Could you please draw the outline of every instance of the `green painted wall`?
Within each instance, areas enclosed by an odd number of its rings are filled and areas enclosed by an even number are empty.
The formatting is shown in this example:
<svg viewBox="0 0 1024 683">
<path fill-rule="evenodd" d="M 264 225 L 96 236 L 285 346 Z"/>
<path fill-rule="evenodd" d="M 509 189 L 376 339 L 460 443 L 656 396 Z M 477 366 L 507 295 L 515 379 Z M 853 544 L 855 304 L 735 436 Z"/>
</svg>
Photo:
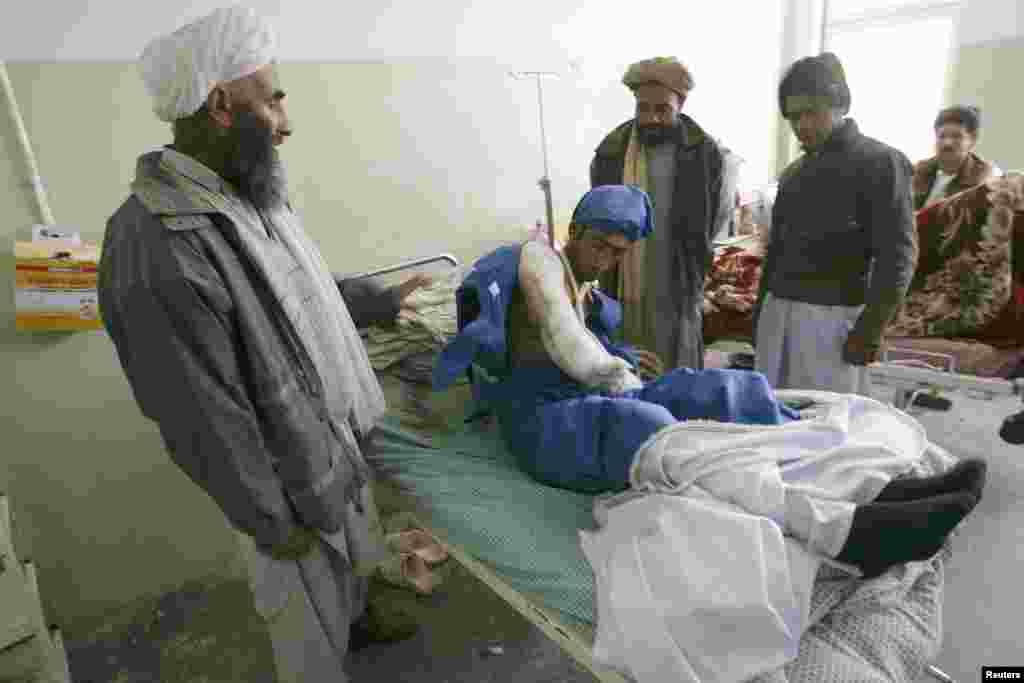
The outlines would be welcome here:
<svg viewBox="0 0 1024 683">
<path fill-rule="evenodd" d="M 213 504 L 164 455 L 157 431 L 139 413 L 105 332 L 27 334 L 14 331 L 12 242 L 29 238 L 31 225 L 39 220 L 13 126 L 4 106 L 0 115 L 0 268 L 6 274 L 0 308 L 0 361 L 7 374 L 0 410 L 0 488 L 10 496 L 18 555 L 34 559 L 38 567 L 46 616 L 74 631 L 76 620 L 122 601 L 177 585 L 181 579 L 231 571 L 233 537 Z M 13 65 L 8 68 L 58 221 L 81 228 L 85 239 L 99 241 L 106 217 L 119 202 L 132 170 L 131 158 L 144 146 L 160 140 L 164 130 L 147 115 L 139 87 L 124 67 Z"/>
<path fill-rule="evenodd" d="M 1021 113 L 1024 109 L 1024 91 L 1021 87 L 1020 68 L 1024 61 L 1024 34 L 1017 37 L 962 46 L 959 51 L 952 85 L 950 102 L 975 104 L 983 110 L 983 126 L 978 148 L 981 155 L 994 161 L 1004 170 L 1024 170 L 1024 135 L 1021 131 Z"/>
</svg>

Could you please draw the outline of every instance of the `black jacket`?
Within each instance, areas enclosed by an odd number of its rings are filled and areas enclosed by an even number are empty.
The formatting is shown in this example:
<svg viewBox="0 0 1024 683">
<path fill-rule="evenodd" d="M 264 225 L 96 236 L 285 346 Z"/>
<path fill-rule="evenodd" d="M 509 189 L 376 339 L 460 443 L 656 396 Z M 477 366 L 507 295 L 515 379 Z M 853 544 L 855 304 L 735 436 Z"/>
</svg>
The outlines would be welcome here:
<svg viewBox="0 0 1024 683">
<path fill-rule="evenodd" d="M 771 234 L 762 273 L 759 303 L 768 290 L 776 297 L 819 305 L 859 306 L 866 306 L 850 335 L 877 344 L 887 324 L 901 304 L 913 276 L 917 258 L 915 223 L 911 195 L 912 165 L 903 153 L 877 140 L 861 134 L 854 120 L 846 119 L 816 155 L 801 157 L 783 172 L 773 212 Z"/>
</svg>

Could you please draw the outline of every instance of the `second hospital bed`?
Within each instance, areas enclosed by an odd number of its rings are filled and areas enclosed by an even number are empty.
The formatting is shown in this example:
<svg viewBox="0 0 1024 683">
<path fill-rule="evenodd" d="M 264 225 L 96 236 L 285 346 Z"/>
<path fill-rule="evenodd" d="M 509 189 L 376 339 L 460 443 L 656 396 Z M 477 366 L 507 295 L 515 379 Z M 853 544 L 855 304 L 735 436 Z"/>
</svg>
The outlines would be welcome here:
<svg viewBox="0 0 1024 683">
<path fill-rule="evenodd" d="M 594 576 L 579 545 L 579 530 L 595 529 L 591 496 L 541 485 L 521 471 L 502 443 L 496 425 L 486 419 L 467 422 L 472 388 L 464 382 L 444 393 L 430 392 L 429 377 L 437 344 L 424 343 L 424 334 L 400 329 L 382 334 L 363 333 L 389 403 L 389 413 L 382 424 L 372 465 L 377 473 L 380 506 L 409 511 L 445 544 L 452 556 L 604 683 L 621 683 L 630 679 L 595 662 L 592 652 L 596 621 Z M 811 624 L 801 640 L 798 657 L 783 668 L 756 678 L 759 683 L 923 680 L 941 647 L 944 573 L 949 554 L 948 546 L 931 560 L 900 566 L 873 580 L 860 581 L 826 565 L 818 573 L 812 596 Z M 919 462 L 913 474 L 927 476 L 946 470 L 955 460 L 940 449 Z M 385 268 L 356 278 L 402 272 L 437 260 L 456 264 L 451 256 L 445 255 Z M 457 267 L 448 277 L 459 278 Z M 443 311 L 448 303 L 435 301 Z"/>
</svg>

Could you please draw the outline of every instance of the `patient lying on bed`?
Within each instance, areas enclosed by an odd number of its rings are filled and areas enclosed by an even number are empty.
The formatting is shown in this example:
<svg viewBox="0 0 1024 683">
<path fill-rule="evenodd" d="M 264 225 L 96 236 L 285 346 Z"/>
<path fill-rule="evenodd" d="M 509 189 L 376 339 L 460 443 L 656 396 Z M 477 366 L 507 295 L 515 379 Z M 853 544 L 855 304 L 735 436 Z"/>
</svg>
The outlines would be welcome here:
<svg viewBox="0 0 1024 683">
<path fill-rule="evenodd" d="M 521 465 L 532 477 L 548 485 L 589 493 L 620 491 L 628 488 L 630 468 L 638 448 L 656 432 L 679 421 L 697 419 L 772 426 L 797 419 L 797 414 L 778 400 L 761 374 L 746 371 L 678 369 L 644 384 L 637 372 L 656 374 L 659 362 L 652 354 L 614 344 L 610 339 L 622 316 L 619 304 L 588 284 L 612 267 L 635 240 L 643 239 L 653 230 L 649 198 L 641 190 L 622 185 L 598 187 L 585 194 L 573 214 L 569 242 L 561 254 L 538 242 L 501 248 L 478 261 L 458 292 L 460 331 L 444 350 L 435 369 L 435 387 L 444 388 L 470 366 L 498 377 L 478 384 L 478 397 L 496 413 L 504 440 Z M 938 551 L 949 532 L 972 510 L 980 496 L 985 472 L 984 462 L 970 460 L 944 476 L 923 480 L 890 482 L 872 504 L 858 506 L 838 500 L 811 509 L 798 526 L 807 537 L 832 536 L 821 543 L 836 560 L 859 567 L 868 575 L 879 574 L 894 564 L 927 558 Z"/>
</svg>

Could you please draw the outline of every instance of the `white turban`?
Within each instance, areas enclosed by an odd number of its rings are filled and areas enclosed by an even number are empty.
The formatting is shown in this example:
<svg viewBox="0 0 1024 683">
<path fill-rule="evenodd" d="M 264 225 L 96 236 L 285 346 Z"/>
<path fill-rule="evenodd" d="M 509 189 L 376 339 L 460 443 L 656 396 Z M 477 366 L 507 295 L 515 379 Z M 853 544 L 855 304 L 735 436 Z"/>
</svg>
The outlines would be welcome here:
<svg viewBox="0 0 1024 683">
<path fill-rule="evenodd" d="M 173 33 L 156 39 L 146 47 L 140 59 L 139 67 L 147 90 L 154 99 L 154 112 L 161 120 L 170 122 L 193 114 L 202 106 L 215 86 L 245 77 L 275 61 L 276 49 L 276 35 L 267 21 L 247 7 L 234 6 L 220 9 L 179 29 Z"/>
</svg>

